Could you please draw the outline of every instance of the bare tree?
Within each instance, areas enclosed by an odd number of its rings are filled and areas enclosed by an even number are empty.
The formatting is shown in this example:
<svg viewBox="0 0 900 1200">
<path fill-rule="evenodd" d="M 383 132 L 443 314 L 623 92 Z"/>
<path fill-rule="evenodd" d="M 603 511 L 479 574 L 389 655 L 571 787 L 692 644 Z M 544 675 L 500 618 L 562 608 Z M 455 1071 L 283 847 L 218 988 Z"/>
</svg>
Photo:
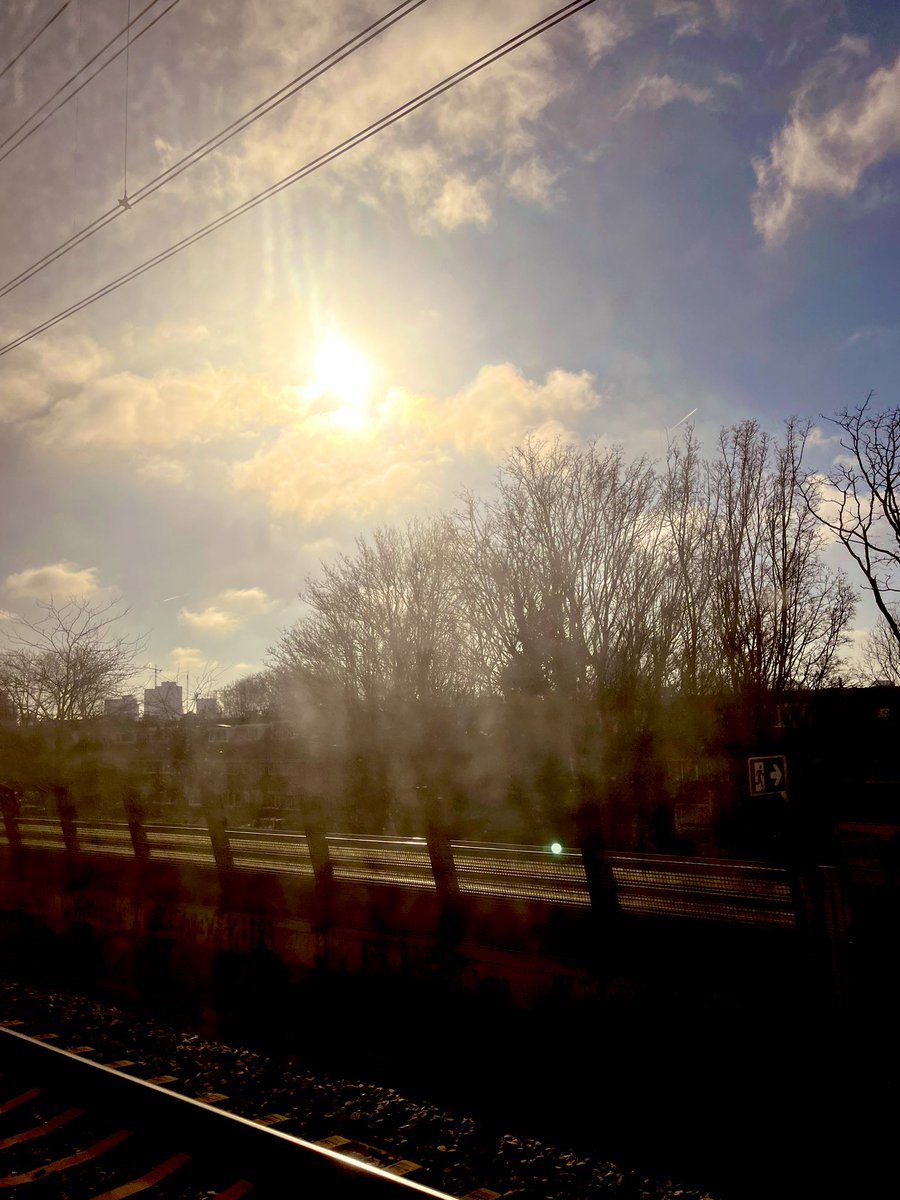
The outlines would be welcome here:
<svg viewBox="0 0 900 1200">
<path fill-rule="evenodd" d="M 708 693 L 722 684 L 722 657 L 716 634 L 716 605 L 718 578 L 713 549 L 716 539 L 717 508 L 710 464 L 702 458 L 700 444 L 692 426 L 688 426 L 680 437 L 669 445 L 662 487 L 662 509 L 676 595 L 677 625 L 674 641 L 670 679 L 677 690 L 690 694 Z"/>
<path fill-rule="evenodd" d="M 308 579 L 302 597 L 310 613 L 285 632 L 270 654 L 274 665 L 357 700 L 380 701 L 392 698 L 418 699 L 460 696 L 471 689 L 467 662 L 468 640 L 463 629 L 453 547 L 455 532 L 445 519 L 412 523 L 403 531 L 389 527 L 376 530 L 370 540 L 358 537 L 356 554 L 324 567 L 320 576 Z"/>
<path fill-rule="evenodd" d="M 146 646 L 147 636 L 128 637 L 117 632 L 117 625 L 129 612 L 121 601 L 97 602 L 74 597 L 62 604 L 52 600 L 37 603 L 39 615 L 30 620 L 17 618 L 6 633 L 6 649 L 0 656 L 0 687 L 7 692 L 22 723 L 51 719 L 65 720 L 89 718 L 102 712 L 105 700 L 119 693 L 135 674 L 136 660 Z"/>
<path fill-rule="evenodd" d="M 870 392 L 865 401 L 855 408 L 845 408 L 829 421 L 841 430 L 840 446 L 847 453 L 826 477 L 834 492 L 833 497 L 824 494 L 820 477 L 808 474 L 803 477 L 802 486 L 809 509 L 839 540 L 862 572 L 885 624 L 900 647 L 900 610 L 890 601 L 899 590 L 897 576 L 900 571 L 900 476 L 900 407 L 880 413 L 872 413 L 869 407 L 872 397 Z"/>
<path fill-rule="evenodd" d="M 226 668 L 219 665 L 217 661 L 204 660 L 196 665 L 193 673 L 186 672 L 184 689 L 185 695 L 184 707 L 186 714 L 191 712 L 198 713 L 198 702 L 206 699 L 213 699 L 216 695 L 216 686 Z"/>
<path fill-rule="evenodd" d="M 862 658 L 864 680 L 868 683 L 887 683 L 900 686 L 900 644 L 887 621 L 880 617 L 876 624 L 867 635 L 863 644 Z M 895 621 L 900 621 L 900 612 L 895 608 L 891 609 Z"/>
<path fill-rule="evenodd" d="M 270 719 L 279 714 L 283 701 L 282 690 L 279 686 L 279 674 L 273 670 L 264 670 L 249 675 L 234 681 L 219 690 L 218 696 L 222 709 L 223 716 L 240 719 L 255 718 L 259 720 Z"/>
<path fill-rule="evenodd" d="M 716 581 L 718 640 L 729 682 L 736 691 L 822 686 L 834 669 L 846 626 L 856 609 L 853 591 L 842 572 L 831 572 L 822 561 L 823 535 L 803 496 L 800 484 L 802 460 L 809 427 L 787 421 L 785 441 L 780 444 L 749 420 L 722 431 L 718 457 L 712 469 L 712 496 L 715 515 L 713 559 Z"/>
<path fill-rule="evenodd" d="M 584 449 L 564 444 L 528 441 L 511 452 L 499 473 L 494 496 L 486 501 L 468 493 L 456 518 L 464 602 L 478 655 L 486 665 L 488 687 L 506 693 L 556 694 L 572 698 L 617 688 L 642 676 L 664 674 L 659 636 L 668 623 L 661 609 L 666 584 L 654 471 L 645 459 L 627 462 L 620 448 L 605 448 L 596 443 Z"/>
</svg>

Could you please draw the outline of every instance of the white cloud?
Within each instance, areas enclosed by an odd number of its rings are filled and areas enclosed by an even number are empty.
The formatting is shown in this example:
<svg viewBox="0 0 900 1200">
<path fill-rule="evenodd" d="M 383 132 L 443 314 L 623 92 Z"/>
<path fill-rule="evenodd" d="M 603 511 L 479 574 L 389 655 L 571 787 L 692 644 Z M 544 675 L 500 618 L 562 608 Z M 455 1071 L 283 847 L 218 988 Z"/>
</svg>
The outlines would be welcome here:
<svg viewBox="0 0 900 1200">
<path fill-rule="evenodd" d="M 558 195 L 553 187 L 559 176 L 550 170 L 537 158 L 531 158 L 515 169 L 509 177 L 509 189 L 515 196 L 545 208 L 550 208 Z"/>
<path fill-rule="evenodd" d="M 440 194 L 431 207 L 430 213 L 438 225 L 447 230 L 452 230 L 463 224 L 472 224 L 484 226 L 489 222 L 491 214 L 486 181 L 482 180 L 472 183 L 459 174 L 454 174 L 447 179 Z"/>
<path fill-rule="evenodd" d="M 166 372 L 150 377 L 125 372 L 95 377 L 49 406 L 27 426 L 34 437 L 46 447 L 64 451 L 155 450 L 209 442 L 282 420 L 290 411 L 293 398 L 268 386 L 262 379 L 247 374 L 211 368 L 197 373 Z M 144 474 L 170 476 L 173 469 L 151 453 L 144 464 Z"/>
<path fill-rule="evenodd" d="M 881 325 L 859 328 L 849 335 L 840 349 L 847 349 L 861 344 L 879 340 L 891 335 L 893 331 L 889 327 Z"/>
<path fill-rule="evenodd" d="M 258 587 L 239 589 L 227 589 L 219 593 L 216 599 L 218 603 L 228 609 L 251 615 L 266 613 L 272 610 L 274 603 L 267 595 L 265 591 Z"/>
<path fill-rule="evenodd" d="M 674 18 L 675 25 L 671 37 L 672 42 L 682 37 L 690 37 L 699 35 L 707 26 L 706 16 L 700 3 L 696 0 L 656 0 L 654 7 L 654 14 L 657 18 L 664 19 Z"/>
<path fill-rule="evenodd" d="M 670 76 L 653 74 L 645 76 L 638 82 L 629 99 L 622 107 L 621 112 L 631 112 L 645 109 L 656 110 L 678 101 L 684 101 L 701 106 L 708 104 L 714 97 L 714 90 L 709 87 L 699 87 L 675 79 Z"/>
<path fill-rule="evenodd" d="M 358 431 L 342 430 L 326 419 L 314 418 L 282 432 L 274 442 L 258 451 L 251 459 L 234 465 L 232 479 L 237 490 L 259 493 L 274 514 L 296 513 L 309 522 L 321 520 L 337 512 L 359 516 L 423 496 L 427 480 L 446 460 L 446 456 L 414 431 L 397 429 L 399 441 L 386 436 L 386 425 L 371 425 Z"/>
<path fill-rule="evenodd" d="M 181 322 L 166 321 L 159 324 L 151 336 L 157 340 L 172 345 L 190 345 L 208 341 L 210 336 L 208 328 L 203 324 L 197 321 Z"/>
<path fill-rule="evenodd" d="M 608 0 L 525 45 L 333 163 L 312 185 L 334 195 L 348 194 L 372 204 L 394 207 L 399 199 L 418 233 L 488 223 L 496 198 L 509 188 L 511 178 L 525 160 L 543 155 L 542 123 L 552 119 L 551 107 L 562 95 L 578 96 L 578 85 L 595 61 L 608 54 L 632 31 L 626 4 Z M 219 203 L 232 201 L 296 168 L 442 80 L 549 13 L 545 0 L 453 0 L 453 4 L 427 6 L 320 78 L 254 130 L 254 137 L 234 140 L 202 168 L 204 193 Z M 285 52 L 285 21 L 298 19 L 275 0 L 268 15 L 255 14 L 247 30 L 261 81 L 294 74 L 296 60 Z M 359 9 L 353 5 L 315 6 L 310 29 L 309 59 L 338 43 L 360 26 Z M 160 154 L 169 159 L 173 153 L 170 140 L 160 139 Z M 185 198 L 197 190 L 187 180 L 180 187 Z M 237 82 L 247 87 L 250 77 L 245 69 Z"/>
<path fill-rule="evenodd" d="M 276 605 L 260 587 L 223 589 L 205 608 L 194 610 L 184 607 L 178 612 L 178 621 L 197 632 L 217 636 L 233 632 L 250 618 L 270 612 Z"/>
<path fill-rule="evenodd" d="M 335 557 L 341 551 L 340 543 L 334 537 L 324 537 L 315 540 L 303 542 L 300 549 L 307 555 L 318 560 L 327 560 Z"/>
<path fill-rule="evenodd" d="M 632 24 L 623 10 L 614 11 L 612 8 L 605 10 L 599 6 L 595 6 L 575 16 L 574 22 L 592 64 L 611 51 L 632 32 Z"/>
<path fill-rule="evenodd" d="M 335 512 L 358 515 L 424 498 L 434 486 L 439 470 L 458 455 L 500 458 L 513 443 L 553 420 L 563 429 L 602 402 L 591 375 L 558 370 L 550 372 L 543 383 L 527 379 L 511 364 L 486 365 L 466 389 L 444 398 L 393 387 L 360 428 L 347 429 L 335 424 L 328 414 L 313 414 L 285 430 L 250 459 L 234 466 L 233 479 L 236 488 L 261 494 L 274 513 L 296 512 L 309 521 L 321 520 Z"/>
<path fill-rule="evenodd" d="M 19 347 L 13 355 L 0 363 L 0 422 L 14 422 L 32 417 L 70 391 L 82 386 L 108 364 L 108 356 L 92 339 L 82 336 L 57 336 L 36 339 Z M 4 343 L 14 336 L 13 331 L 0 329 L 0 342 Z"/>
<path fill-rule="evenodd" d="M 144 458 L 137 466 L 136 471 L 137 475 L 146 480 L 157 483 L 167 487 L 178 486 L 184 483 L 189 475 L 185 464 L 174 459 L 157 457 Z"/>
<path fill-rule="evenodd" d="M 827 435 L 821 427 L 817 425 L 812 425 L 809 429 L 806 439 L 807 445 L 811 447 L 823 447 L 832 445 L 839 440 L 839 434 Z"/>
<path fill-rule="evenodd" d="M 418 402 L 418 410 L 429 426 L 433 438 L 464 453 L 483 453 L 499 458 L 517 441 L 548 421 L 575 418 L 597 407 L 601 403 L 593 377 L 586 372 L 575 373 L 559 370 L 549 372 L 543 384 L 525 378 L 511 363 L 484 366 L 466 389 L 442 402 L 427 398 Z"/>
<path fill-rule="evenodd" d="M 71 373 L 67 394 L 46 397 L 43 409 L 23 426 L 37 446 L 67 455 L 116 455 L 131 461 L 137 477 L 164 487 L 225 475 L 235 489 L 261 494 L 272 513 L 299 513 L 314 521 L 336 512 L 358 515 L 420 498 L 430 490 L 435 475 L 455 454 L 499 456 L 516 441 L 550 420 L 566 425 L 600 403 L 592 378 L 583 373 L 551 371 L 543 383 L 524 378 L 511 364 L 487 365 L 463 391 L 443 399 L 397 387 L 370 399 L 346 421 L 339 396 L 312 396 L 302 387 L 274 385 L 260 375 L 208 367 L 195 372 L 168 370 L 153 376 L 119 371 L 100 373 L 107 359 L 81 344 L 80 357 L 93 365 Z M 181 619 L 187 626 L 208 632 L 228 632 L 247 616 L 252 605 L 261 613 L 270 602 L 259 589 L 233 589 L 197 609 L 183 609 Z M 515 185 L 534 194 L 549 189 L 550 179 L 539 162 L 531 159 Z M 85 581 L 66 581 L 65 592 L 85 591 Z M 453 203 L 475 203 L 472 197 L 460 191 Z"/>
<path fill-rule="evenodd" d="M 179 609 L 178 620 L 196 632 L 218 635 L 222 635 L 234 631 L 241 622 L 235 614 L 228 612 L 213 605 L 209 605 L 201 611 L 196 611 L 185 608 Z"/>
<path fill-rule="evenodd" d="M 836 79 L 850 74 L 869 50 L 863 39 L 845 37 L 794 97 L 788 121 L 772 141 L 768 158 L 753 160 L 758 185 L 751 201 L 753 224 L 768 245 L 781 243 L 803 216 L 805 203 L 811 196 L 851 196 L 868 168 L 900 151 L 900 57 L 889 67 L 877 68 L 862 81 L 847 79 L 843 84 L 844 95 L 835 103 L 820 104 L 819 98 L 823 90 L 832 100 Z"/>
<path fill-rule="evenodd" d="M 840 511 L 843 499 L 840 489 L 834 485 L 824 472 L 813 472 L 809 480 L 814 484 L 816 493 L 816 508 L 821 518 L 836 528 L 840 526 Z M 837 545 L 839 535 L 828 525 L 822 524 L 817 528 L 824 546 Z M 837 439 L 823 437 L 821 443 L 812 443 L 825 447 Z M 842 459 L 842 454 L 832 458 L 833 465 L 839 465 Z"/>
<path fill-rule="evenodd" d="M 177 646 L 170 652 L 169 659 L 176 673 L 181 674 L 189 673 L 197 675 L 205 670 L 218 668 L 218 662 L 210 661 L 207 657 L 199 648 Z"/>
<path fill-rule="evenodd" d="M 716 74 L 715 81 L 717 85 L 724 87 L 730 87 L 739 91 L 743 89 L 744 85 L 744 81 L 742 77 L 736 73 L 721 71 Z"/>
<path fill-rule="evenodd" d="M 737 19 L 740 12 L 741 4 L 741 0 L 713 0 L 714 7 L 719 18 L 724 23 L 730 23 Z"/>
<path fill-rule="evenodd" d="M 46 600 L 52 597 L 57 600 L 67 600 L 72 597 L 93 597 L 106 590 L 99 583 L 96 568 L 81 568 L 76 564 L 66 560 L 38 567 L 31 567 L 7 576 L 2 585 L 6 593 L 14 598 Z"/>
</svg>

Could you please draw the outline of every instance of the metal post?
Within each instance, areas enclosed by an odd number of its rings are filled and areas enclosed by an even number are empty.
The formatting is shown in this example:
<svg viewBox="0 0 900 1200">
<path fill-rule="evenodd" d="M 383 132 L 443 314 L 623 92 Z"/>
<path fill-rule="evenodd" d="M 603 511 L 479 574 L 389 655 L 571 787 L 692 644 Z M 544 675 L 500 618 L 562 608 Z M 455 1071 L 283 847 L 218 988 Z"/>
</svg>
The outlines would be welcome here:
<svg viewBox="0 0 900 1200">
<path fill-rule="evenodd" d="M 232 870 L 233 864 L 226 820 L 218 801 L 204 798 L 204 809 L 213 852 L 217 867 L 220 872 L 226 872 Z"/>
<path fill-rule="evenodd" d="M 149 848 L 143 824 L 143 812 L 138 795 L 130 788 L 124 795 L 124 805 L 130 834 L 136 860 L 141 864 L 149 861 Z"/>
<path fill-rule="evenodd" d="M 75 858 L 78 853 L 78 840 L 75 819 L 75 808 L 72 802 L 67 787 L 55 783 L 53 787 L 54 802 L 67 854 L 71 858 Z"/>
<path fill-rule="evenodd" d="M 21 839 L 18 824 L 19 813 L 20 809 L 18 793 L 13 789 L 4 785 L 0 785 L 0 805 L 11 856 L 15 859 L 19 857 L 21 852 Z"/>
</svg>

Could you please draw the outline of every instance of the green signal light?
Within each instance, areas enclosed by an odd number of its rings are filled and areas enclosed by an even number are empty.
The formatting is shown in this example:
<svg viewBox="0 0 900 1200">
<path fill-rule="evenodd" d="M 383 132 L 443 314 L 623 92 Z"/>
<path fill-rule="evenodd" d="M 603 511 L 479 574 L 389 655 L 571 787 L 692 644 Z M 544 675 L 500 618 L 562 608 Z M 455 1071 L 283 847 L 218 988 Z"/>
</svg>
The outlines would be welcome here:
<svg viewBox="0 0 900 1200">
<path fill-rule="evenodd" d="M 563 852 L 563 846 L 558 842 L 554 842 L 550 844 L 550 849 L 552 853 L 558 855 Z"/>
</svg>

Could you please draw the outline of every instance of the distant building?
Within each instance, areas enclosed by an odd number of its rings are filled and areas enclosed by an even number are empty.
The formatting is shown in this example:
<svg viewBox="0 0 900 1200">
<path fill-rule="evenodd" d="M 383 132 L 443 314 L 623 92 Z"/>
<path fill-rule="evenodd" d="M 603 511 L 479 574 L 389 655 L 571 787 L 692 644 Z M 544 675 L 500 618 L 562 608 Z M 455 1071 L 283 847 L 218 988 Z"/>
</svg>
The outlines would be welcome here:
<svg viewBox="0 0 900 1200">
<path fill-rule="evenodd" d="M 182 687 L 173 681 L 163 681 L 158 687 L 144 690 L 144 718 L 168 718 L 181 717 L 183 713 Z"/>
<path fill-rule="evenodd" d="M 137 696 L 131 695 L 107 698 L 104 705 L 105 716 L 117 717 L 131 719 L 137 719 L 139 712 Z"/>
<path fill-rule="evenodd" d="M 197 717 L 201 719 L 212 719 L 218 717 L 221 711 L 218 701 L 215 697 L 207 697 L 205 698 L 197 697 L 195 703 L 195 709 Z"/>
</svg>

